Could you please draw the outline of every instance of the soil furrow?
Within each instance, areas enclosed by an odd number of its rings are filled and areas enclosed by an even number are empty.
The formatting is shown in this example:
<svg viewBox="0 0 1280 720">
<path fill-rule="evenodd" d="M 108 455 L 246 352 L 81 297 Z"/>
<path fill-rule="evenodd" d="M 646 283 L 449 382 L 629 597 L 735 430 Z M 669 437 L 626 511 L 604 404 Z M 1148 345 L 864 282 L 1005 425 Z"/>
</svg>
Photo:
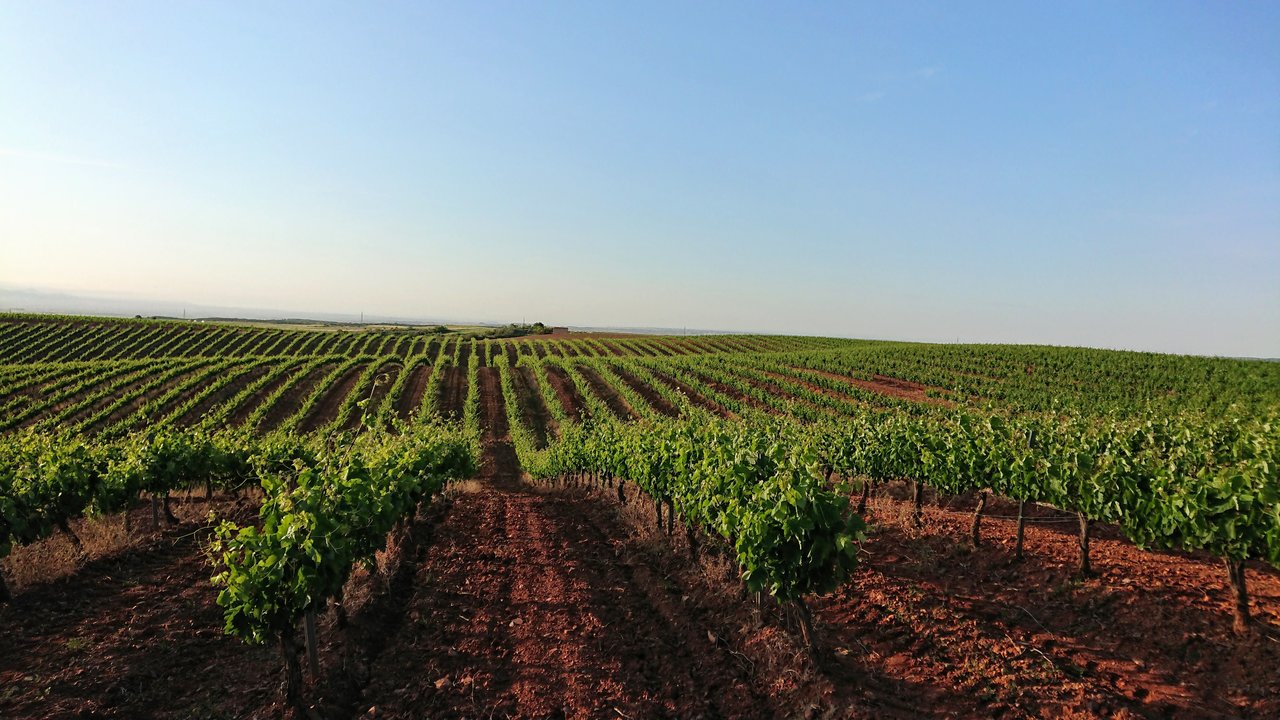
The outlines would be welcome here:
<svg viewBox="0 0 1280 720">
<path fill-rule="evenodd" d="M 298 426 L 299 431 L 305 433 L 324 426 L 336 419 L 345 399 L 352 392 L 365 369 L 365 365 L 357 364 L 349 369 L 328 388 L 321 392 L 325 393 Z"/>
<path fill-rule="evenodd" d="M 291 380 L 297 373 L 301 371 L 300 367 L 296 366 L 280 373 L 251 396 L 244 399 L 232 412 L 228 417 L 227 424 L 232 427 L 236 427 L 244 423 L 257 407 L 275 392 L 282 384 Z"/>
<path fill-rule="evenodd" d="M 525 426 L 533 433 L 536 445 L 539 449 L 546 446 L 548 436 L 556 430 L 554 422 L 546 408 L 541 395 L 536 389 L 536 382 L 531 368 L 519 367 L 512 370 L 512 382 Z"/>
<path fill-rule="evenodd" d="M 549 364 L 545 366 L 546 376 L 563 408 L 570 419 L 574 421 L 580 421 L 585 413 L 585 404 L 578 390 L 569 378 L 563 369 L 555 365 Z"/>
<path fill-rule="evenodd" d="M 732 417 L 733 413 L 677 379 L 664 373 L 654 370 L 653 375 L 657 380 L 666 384 L 671 388 L 682 394 L 695 406 L 706 410 L 724 418 Z"/>
<path fill-rule="evenodd" d="M 352 430 L 360 426 L 363 421 L 365 412 L 372 412 L 380 406 L 387 393 L 395 382 L 399 373 L 403 371 L 403 366 L 398 363 L 387 363 L 379 368 L 373 379 L 374 387 L 370 389 L 367 385 L 360 388 L 362 395 L 361 400 L 369 399 L 364 410 L 356 409 L 344 425 L 344 430 Z M 377 377 L 386 375 L 385 382 L 377 383 Z"/>
<path fill-rule="evenodd" d="M 668 417 L 675 417 L 679 416 L 679 410 L 647 383 L 642 381 L 622 367 L 616 366 L 611 368 L 623 382 L 642 397 L 652 407 L 659 413 Z"/>
<path fill-rule="evenodd" d="M 629 421 L 638 418 L 637 414 L 619 394 L 602 379 L 594 369 L 586 365 L 579 365 L 578 369 L 588 386 L 590 391 L 603 401 L 613 415 L 622 421 Z"/>
<path fill-rule="evenodd" d="M 313 369 L 308 375 L 286 391 L 267 411 L 261 422 L 259 429 L 265 431 L 270 431 L 277 427 L 301 408 L 302 404 L 321 380 L 334 370 L 334 365 L 326 363 Z"/>
<path fill-rule="evenodd" d="M 468 385 L 467 368 L 449 365 L 441 369 L 444 374 L 439 390 L 440 394 L 438 406 L 442 416 L 457 419 L 461 418 L 464 411 Z"/>
<path fill-rule="evenodd" d="M 432 366 L 425 362 L 414 367 L 407 382 L 403 387 L 400 397 L 396 399 L 395 408 L 396 416 L 405 421 L 413 420 L 421 406 L 423 398 L 432 370 Z"/>
<path fill-rule="evenodd" d="M 199 421 L 206 413 L 237 394 L 247 386 L 264 376 L 267 372 L 275 370 L 275 366 L 268 364 L 259 364 L 249 369 L 224 387 L 210 394 L 184 413 L 174 421 L 177 426 L 187 426 Z"/>
</svg>

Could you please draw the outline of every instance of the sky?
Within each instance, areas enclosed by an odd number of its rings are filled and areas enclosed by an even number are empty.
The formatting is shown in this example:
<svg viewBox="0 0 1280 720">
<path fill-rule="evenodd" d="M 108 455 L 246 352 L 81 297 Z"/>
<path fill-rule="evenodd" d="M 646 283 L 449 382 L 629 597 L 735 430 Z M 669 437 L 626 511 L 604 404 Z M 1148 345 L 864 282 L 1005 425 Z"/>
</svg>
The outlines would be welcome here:
<svg viewBox="0 0 1280 720">
<path fill-rule="evenodd" d="M 1280 357 L 1280 36 L 1280 4 L 1272 2 L 582 3 L 66 2 L 0 2 L 0 287 L 279 310 L 598 326 L 682 327 L 932 341 L 1049 343 L 1217 355 Z"/>
</svg>

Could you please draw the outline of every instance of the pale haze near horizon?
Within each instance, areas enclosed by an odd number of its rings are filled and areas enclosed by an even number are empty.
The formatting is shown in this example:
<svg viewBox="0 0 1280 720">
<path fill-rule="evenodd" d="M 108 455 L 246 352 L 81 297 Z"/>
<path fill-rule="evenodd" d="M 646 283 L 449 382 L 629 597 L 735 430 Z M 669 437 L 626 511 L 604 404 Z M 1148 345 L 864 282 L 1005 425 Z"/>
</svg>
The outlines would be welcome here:
<svg viewBox="0 0 1280 720">
<path fill-rule="evenodd" d="M 601 326 L 687 327 L 937 341 L 1050 343 L 1220 355 L 1280 357 L 1280 77 L 1280 5 L 1171 3 L 806 5 L 556 4 L 351 5 L 333 4 L 5 3 L 0 18 L 0 286 L 287 311 L 332 312 Z"/>
</svg>

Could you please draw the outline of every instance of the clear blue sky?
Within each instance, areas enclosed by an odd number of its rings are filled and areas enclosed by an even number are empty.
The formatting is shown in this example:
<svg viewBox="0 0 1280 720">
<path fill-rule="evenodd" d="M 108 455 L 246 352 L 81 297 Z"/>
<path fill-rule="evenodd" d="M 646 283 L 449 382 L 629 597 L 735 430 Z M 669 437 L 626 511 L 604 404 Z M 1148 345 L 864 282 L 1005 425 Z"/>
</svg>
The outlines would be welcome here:
<svg viewBox="0 0 1280 720">
<path fill-rule="evenodd" d="M 929 340 L 1041 342 L 1218 354 L 1280 357 L 1280 3 L 843 3 L 67 3 L 0 3 L 0 284 L 251 307 L 620 326 L 681 326 Z"/>
</svg>

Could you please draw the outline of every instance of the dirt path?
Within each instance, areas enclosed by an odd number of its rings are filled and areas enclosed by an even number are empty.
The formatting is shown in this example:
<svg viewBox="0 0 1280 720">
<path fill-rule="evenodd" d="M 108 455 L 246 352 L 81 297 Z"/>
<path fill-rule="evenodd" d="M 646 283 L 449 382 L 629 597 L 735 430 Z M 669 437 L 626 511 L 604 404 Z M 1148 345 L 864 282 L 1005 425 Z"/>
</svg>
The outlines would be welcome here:
<svg viewBox="0 0 1280 720">
<path fill-rule="evenodd" d="M 521 717 L 528 718 L 771 717 L 775 715 L 724 651 L 709 643 L 706 630 L 685 616 L 677 589 L 669 589 L 645 569 L 621 558 L 621 535 L 607 508 L 582 498 L 537 492 L 519 482 L 516 456 L 510 444 L 497 372 L 485 367 L 480 378 L 486 456 L 480 479 L 470 491 L 459 493 L 441 523 L 430 530 L 435 542 L 421 552 L 407 621 L 373 663 L 363 706 L 377 708 L 377 717 Z"/>
<path fill-rule="evenodd" d="M 717 652 L 697 628 L 651 604 L 645 592 L 635 587 L 632 568 L 618 561 L 612 539 L 602 531 L 591 503 L 494 484 L 459 496 L 442 524 L 434 530 L 435 544 L 427 550 L 414 582 L 418 589 L 406 623 L 372 668 L 372 682 L 364 697 L 384 717 L 769 717 L 773 714 L 758 704 L 748 682 L 734 675 L 734 663 L 707 655 Z M 678 601 L 665 609 L 678 611 Z"/>
</svg>

